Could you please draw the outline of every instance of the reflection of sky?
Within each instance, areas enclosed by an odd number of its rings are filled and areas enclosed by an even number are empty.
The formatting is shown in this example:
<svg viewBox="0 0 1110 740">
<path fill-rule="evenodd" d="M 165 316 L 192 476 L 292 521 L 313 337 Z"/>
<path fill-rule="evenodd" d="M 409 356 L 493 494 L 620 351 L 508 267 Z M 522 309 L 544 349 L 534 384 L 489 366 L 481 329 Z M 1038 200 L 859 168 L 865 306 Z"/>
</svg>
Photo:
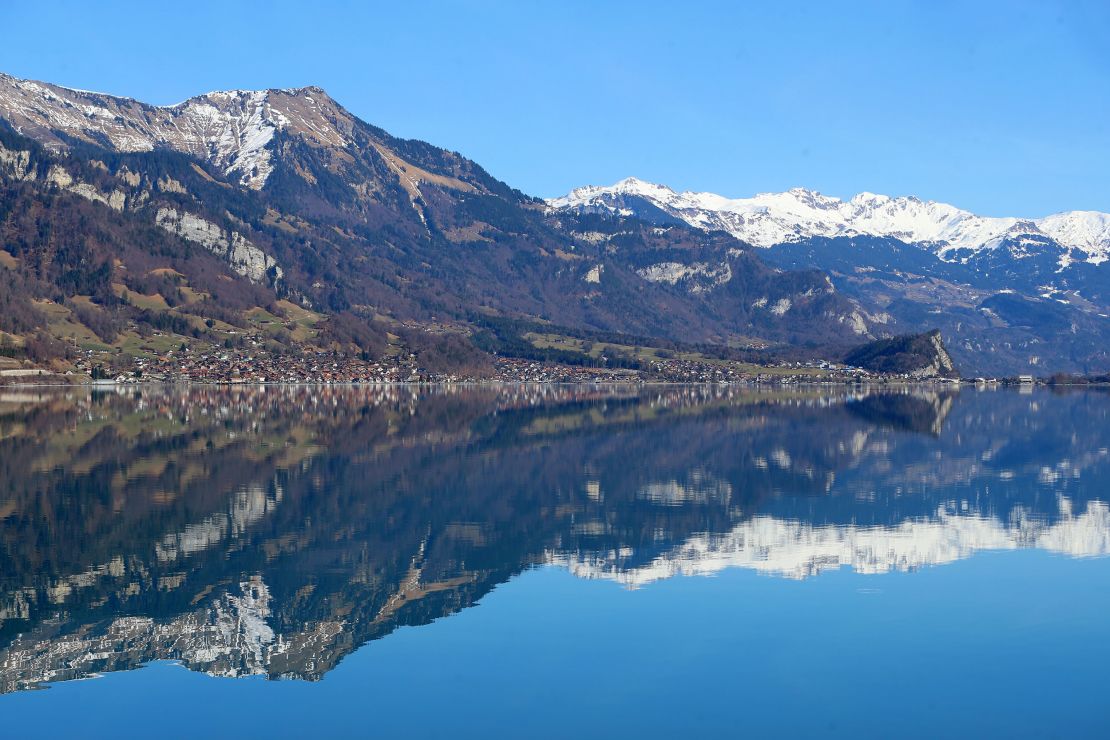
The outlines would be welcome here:
<svg viewBox="0 0 1110 740">
<path fill-rule="evenodd" d="M 529 572 L 487 595 L 479 607 L 420 628 L 403 629 L 354 653 L 319 683 L 214 680 L 167 664 L 0 698 L 6 729 L 24 737 L 173 737 L 218 736 L 317 737 L 329 735 L 397 737 L 679 737 L 714 732 L 726 737 L 961 737 L 1104 736 L 1110 718 L 1104 703 L 1110 644 L 1104 637 L 1110 590 L 1091 587 L 1110 578 L 1110 559 L 1074 560 L 1028 550 L 966 560 L 946 568 L 868 578 L 845 570 L 803 583 L 764 578 L 735 569 L 712 579 L 674 579 L 634 592 L 549 569 Z"/>
</svg>

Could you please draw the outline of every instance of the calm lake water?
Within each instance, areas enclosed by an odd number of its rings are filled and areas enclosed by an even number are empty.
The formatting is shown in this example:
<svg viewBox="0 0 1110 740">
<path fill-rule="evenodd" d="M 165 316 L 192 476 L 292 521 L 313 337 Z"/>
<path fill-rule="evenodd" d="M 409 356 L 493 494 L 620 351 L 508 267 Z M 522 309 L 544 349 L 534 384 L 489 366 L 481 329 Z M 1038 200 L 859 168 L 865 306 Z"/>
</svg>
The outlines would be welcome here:
<svg viewBox="0 0 1110 740">
<path fill-rule="evenodd" d="M 680 737 L 702 732 L 727 737 L 1106 737 L 1110 732 L 1110 507 L 1110 395 L 1101 392 L 752 390 L 716 388 L 201 388 L 114 392 L 0 390 L 0 737 L 397 737 Z"/>
</svg>

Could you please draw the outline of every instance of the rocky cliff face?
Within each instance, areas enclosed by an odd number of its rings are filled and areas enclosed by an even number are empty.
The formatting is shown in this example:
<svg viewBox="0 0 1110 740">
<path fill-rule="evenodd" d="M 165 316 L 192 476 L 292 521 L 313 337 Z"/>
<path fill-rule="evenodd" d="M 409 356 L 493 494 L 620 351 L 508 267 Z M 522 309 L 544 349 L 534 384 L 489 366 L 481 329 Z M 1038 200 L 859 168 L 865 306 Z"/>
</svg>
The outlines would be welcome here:
<svg viewBox="0 0 1110 740">
<path fill-rule="evenodd" d="M 902 374 L 918 378 L 941 377 L 958 377 L 958 373 L 938 331 L 934 330 L 924 334 L 903 336 L 880 340 L 863 345 L 850 352 L 845 358 L 845 363 L 880 373 Z"/>
<path fill-rule="evenodd" d="M 226 260 L 235 272 L 259 283 L 269 276 L 274 283 L 281 279 L 282 272 L 274 259 L 255 246 L 238 232 L 223 229 L 217 225 L 192 214 L 181 212 L 171 208 L 160 208 L 155 215 L 155 224 L 189 241 L 197 243 Z"/>
</svg>

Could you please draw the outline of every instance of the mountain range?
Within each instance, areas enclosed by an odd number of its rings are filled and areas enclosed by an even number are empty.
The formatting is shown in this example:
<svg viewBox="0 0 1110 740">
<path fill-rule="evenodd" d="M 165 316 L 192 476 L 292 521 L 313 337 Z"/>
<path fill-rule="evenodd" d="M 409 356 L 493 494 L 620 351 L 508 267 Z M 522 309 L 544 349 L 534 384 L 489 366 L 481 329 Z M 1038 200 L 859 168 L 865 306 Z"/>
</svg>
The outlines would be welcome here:
<svg viewBox="0 0 1110 740">
<path fill-rule="evenodd" d="M 889 237 L 931 249 L 945 262 L 966 262 L 982 250 L 999 248 L 1007 238 L 1051 240 L 1064 251 L 1057 265 L 1062 269 L 1077 261 L 1097 265 L 1110 259 L 1110 214 L 1091 211 L 1072 211 L 1041 218 L 996 218 L 980 216 L 951 205 L 914 198 L 861 193 L 846 201 L 799 187 L 780 193 L 762 193 L 749 198 L 731 199 L 712 193 L 676 192 L 668 187 L 629 177 L 609 187 L 585 186 L 548 202 L 553 208 L 598 211 L 624 210 L 631 215 L 657 207 L 663 213 L 702 229 L 725 231 L 750 245 L 767 248 L 817 237 Z"/>
<path fill-rule="evenodd" d="M 1110 299 L 1110 213 L 1074 211 L 1037 218 L 996 218 L 980 216 L 945 203 L 865 193 L 843 200 L 801 188 L 733 200 L 713 193 L 677 192 L 665 186 L 629 178 L 607 187 L 586 186 L 547 202 L 552 211 L 580 214 L 608 214 L 638 218 L 661 225 L 681 224 L 730 235 L 760 250 L 761 259 L 787 269 L 817 269 L 827 272 L 840 292 L 858 301 L 873 330 L 878 326 L 924 329 L 927 322 L 942 329 L 959 364 L 998 372 L 1009 368 L 1091 370 L 1107 360 L 1097 343 L 1105 335 Z M 656 271 L 652 275 L 674 280 L 680 271 Z"/>
<path fill-rule="evenodd" d="M 981 218 L 942 204 L 864 195 L 845 202 L 803 190 L 742 200 L 676 192 L 631 178 L 609 188 L 582 188 L 550 202 L 522 194 L 461 155 L 423 142 L 400 139 L 357 118 L 317 87 L 207 93 L 169 107 L 0 75 L 0 345 L 61 363 L 73 347 L 120 357 L 163 352 L 179 343 L 204 349 L 239 342 L 247 332 L 263 331 L 259 351 L 331 350 L 372 356 L 403 355 L 465 367 L 490 344 L 479 341 L 490 321 L 748 348 L 802 348 L 814 357 L 835 358 L 869 340 L 940 329 L 958 366 L 971 372 L 1098 371 L 1110 363 L 1110 290 L 1107 216 L 1080 212 L 1033 220 Z"/>
</svg>

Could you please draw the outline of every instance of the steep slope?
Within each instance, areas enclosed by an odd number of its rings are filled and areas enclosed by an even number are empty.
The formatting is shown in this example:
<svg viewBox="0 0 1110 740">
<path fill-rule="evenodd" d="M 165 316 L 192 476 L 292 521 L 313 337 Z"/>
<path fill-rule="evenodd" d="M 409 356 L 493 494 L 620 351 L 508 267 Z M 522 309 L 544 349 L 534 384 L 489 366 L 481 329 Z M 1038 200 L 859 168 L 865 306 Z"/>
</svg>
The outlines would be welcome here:
<svg viewBox="0 0 1110 740">
<path fill-rule="evenodd" d="M 915 377 L 960 377 L 943 343 L 940 331 L 935 330 L 924 334 L 903 336 L 879 340 L 857 347 L 844 358 L 846 363 L 876 372 L 905 374 Z"/>
<path fill-rule="evenodd" d="M 84 352 L 96 350 L 102 364 L 122 359 L 122 353 L 158 345 L 164 350 L 203 338 L 205 346 L 242 341 L 249 310 L 276 306 L 278 299 L 273 288 L 281 286 L 280 271 L 268 255 L 237 232 L 225 216 L 218 225 L 188 214 L 170 222 L 165 218 L 175 210 L 157 208 L 154 221 L 136 217 L 131 209 L 150 199 L 151 190 L 132 188 L 129 183 L 141 184 L 138 174 L 123 168 L 113 177 L 102 163 L 52 156 L 39 145 L 0 126 L 0 256 L 0 342 L 6 354 L 19 356 L 19 350 L 37 362 L 63 356 L 76 361 Z"/>
<path fill-rule="evenodd" d="M 8 126 L 0 156 L 0 175 L 10 186 L 83 198 L 107 215 L 157 229 L 224 262 L 229 273 L 297 306 L 328 315 L 349 314 L 381 336 L 408 326 L 465 335 L 475 314 L 520 317 L 591 329 L 720 342 L 755 337 L 771 342 L 824 341 L 845 333 L 870 336 L 869 318 L 820 274 L 783 272 L 767 266 L 743 243 L 676 223 L 662 232 L 638 219 L 547 214 L 543 202 L 517 192 L 460 155 L 420 142 L 399 139 L 356 118 L 318 88 L 211 93 L 168 107 L 0 76 L 0 118 Z M 24 271 L 39 263 L 4 246 Z"/>
</svg>

